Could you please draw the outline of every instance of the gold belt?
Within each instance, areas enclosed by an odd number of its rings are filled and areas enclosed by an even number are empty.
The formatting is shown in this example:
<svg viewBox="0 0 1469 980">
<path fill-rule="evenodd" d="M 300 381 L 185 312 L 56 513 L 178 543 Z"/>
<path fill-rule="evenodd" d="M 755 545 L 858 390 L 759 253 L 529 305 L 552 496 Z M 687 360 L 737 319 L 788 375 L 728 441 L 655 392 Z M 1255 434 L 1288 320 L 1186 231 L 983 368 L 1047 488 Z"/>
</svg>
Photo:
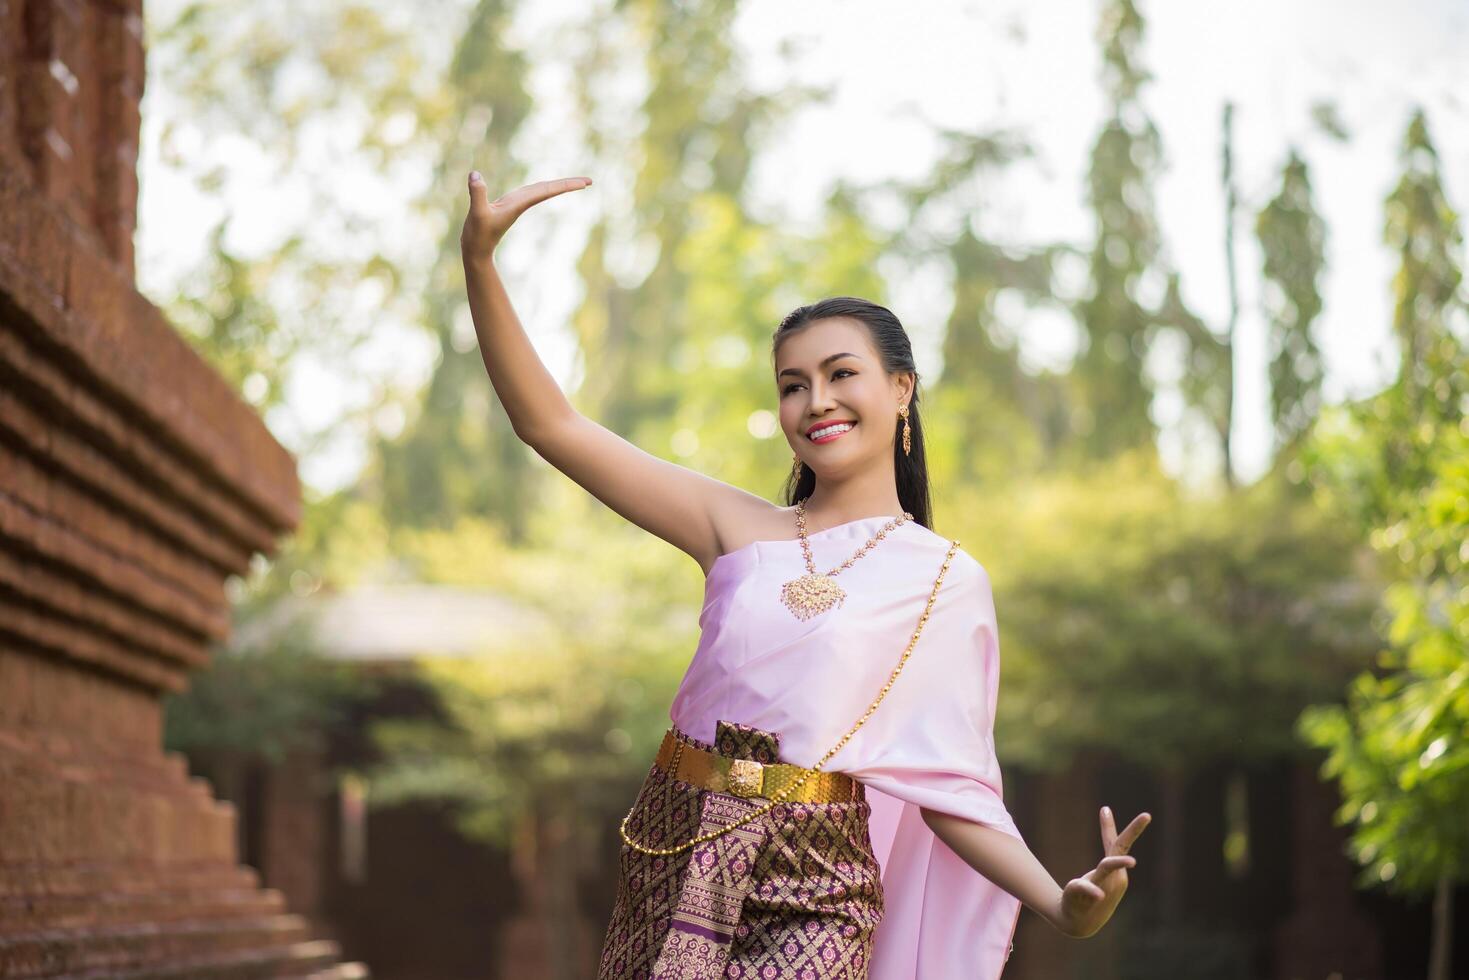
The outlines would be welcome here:
<svg viewBox="0 0 1469 980">
<path fill-rule="evenodd" d="M 794 791 L 784 797 L 784 801 L 823 803 L 862 801 L 866 799 L 862 784 L 841 772 L 816 771 L 790 763 L 763 763 L 753 760 L 735 759 L 698 747 L 676 736 L 672 727 L 665 734 L 655 760 L 656 766 L 676 779 L 699 787 L 742 797 L 773 797 L 808 772 L 813 773 Z"/>
</svg>

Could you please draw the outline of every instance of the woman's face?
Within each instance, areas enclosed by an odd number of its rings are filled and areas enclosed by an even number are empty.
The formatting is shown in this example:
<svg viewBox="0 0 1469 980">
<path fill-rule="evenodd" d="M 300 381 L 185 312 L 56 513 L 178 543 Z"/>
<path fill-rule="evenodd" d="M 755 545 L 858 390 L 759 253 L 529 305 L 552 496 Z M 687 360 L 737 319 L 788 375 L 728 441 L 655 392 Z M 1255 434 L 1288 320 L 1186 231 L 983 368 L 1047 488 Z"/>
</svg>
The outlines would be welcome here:
<svg viewBox="0 0 1469 980">
<path fill-rule="evenodd" d="M 904 371 L 891 376 L 884 370 L 865 324 L 845 316 L 812 321 L 783 340 L 777 351 L 775 367 L 781 426 L 798 456 L 816 472 L 829 472 L 867 464 L 871 459 L 891 456 L 900 405 L 907 404 L 912 385 L 912 374 Z M 824 427 L 835 420 L 851 424 L 851 429 L 816 430 L 816 442 L 807 433 L 814 426 Z"/>
</svg>

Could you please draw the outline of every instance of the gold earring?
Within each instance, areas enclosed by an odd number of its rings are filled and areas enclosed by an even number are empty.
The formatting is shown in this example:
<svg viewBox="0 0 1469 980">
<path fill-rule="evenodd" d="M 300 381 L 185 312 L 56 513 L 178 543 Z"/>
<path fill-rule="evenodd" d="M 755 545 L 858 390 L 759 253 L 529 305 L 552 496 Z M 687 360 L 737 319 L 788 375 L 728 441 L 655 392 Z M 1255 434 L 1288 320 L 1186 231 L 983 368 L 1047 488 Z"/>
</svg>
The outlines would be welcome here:
<svg viewBox="0 0 1469 980">
<path fill-rule="evenodd" d="M 909 418 L 909 411 L 907 405 L 902 405 L 899 409 L 899 415 L 903 420 L 902 442 L 905 455 L 909 455 L 911 450 L 911 440 Z"/>
<path fill-rule="evenodd" d="M 793 455 L 792 480 L 800 481 L 801 473 L 802 462 L 799 455 Z"/>
</svg>

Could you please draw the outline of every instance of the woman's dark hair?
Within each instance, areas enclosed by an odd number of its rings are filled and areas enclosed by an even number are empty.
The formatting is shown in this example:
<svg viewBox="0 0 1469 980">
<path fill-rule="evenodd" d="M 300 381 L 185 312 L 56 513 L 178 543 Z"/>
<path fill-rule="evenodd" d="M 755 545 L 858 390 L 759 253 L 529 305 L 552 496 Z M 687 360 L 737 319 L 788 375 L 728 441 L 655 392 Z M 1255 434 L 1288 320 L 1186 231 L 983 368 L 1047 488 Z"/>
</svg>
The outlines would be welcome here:
<svg viewBox="0 0 1469 980">
<path fill-rule="evenodd" d="M 887 372 L 913 371 L 915 378 L 914 389 L 909 403 L 910 453 L 903 453 L 901 434 L 902 418 L 894 413 L 894 463 L 897 493 L 903 510 L 912 514 L 915 522 L 932 529 L 930 492 L 920 408 L 920 385 L 909 337 L 896 315 L 883 306 L 857 297 L 837 296 L 796 308 L 783 319 L 773 336 L 772 359 L 787 335 L 814 321 L 834 317 L 850 317 L 864 324 Z M 783 493 L 787 507 L 809 497 L 815 487 L 815 472 L 803 464 L 798 479 L 793 469 L 787 476 Z"/>
</svg>

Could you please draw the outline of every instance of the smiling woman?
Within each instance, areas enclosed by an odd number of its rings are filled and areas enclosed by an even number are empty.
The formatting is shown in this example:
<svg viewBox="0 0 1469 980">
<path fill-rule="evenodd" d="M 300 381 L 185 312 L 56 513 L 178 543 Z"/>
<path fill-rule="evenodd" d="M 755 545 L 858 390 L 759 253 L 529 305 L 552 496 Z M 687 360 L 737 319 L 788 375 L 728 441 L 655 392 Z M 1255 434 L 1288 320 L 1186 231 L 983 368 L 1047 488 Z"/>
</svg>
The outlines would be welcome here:
<svg viewBox="0 0 1469 980">
<path fill-rule="evenodd" d="M 1118 835 L 1104 811 L 1102 862 L 1062 889 L 1031 854 L 1005 807 L 993 736 L 999 673 L 998 632 L 987 571 L 972 557 L 933 531 L 917 376 L 908 335 L 892 311 L 857 297 L 836 297 L 798 308 L 782 321 L 772 339 L 780 424 L 795 455 L 782 506 L 647 453 L 573 410 L 538 359 L 518 320 L 492 261 L 494 247 L 519 214 L 541 200 L 590 185 L 585 177 L 539 182 L 491 200 L 476 173 L 461 238 L 471 310 L 489 377 L 518 435 L 548 461 L 624 517 L 692 555 L 706 572 L 700 641 L 670 708 L 670 728 L 620 829 L 619 884 L 599 963 L 598 980 L 788 977 L 804 980 L 938 980 L 1000 977 L 1023 902 L 1069 936 L 1091 935 L 1109 918 L 1126 885 L 1127 850 L 1148 822 L 1144 813 Z"/>
</svg>

